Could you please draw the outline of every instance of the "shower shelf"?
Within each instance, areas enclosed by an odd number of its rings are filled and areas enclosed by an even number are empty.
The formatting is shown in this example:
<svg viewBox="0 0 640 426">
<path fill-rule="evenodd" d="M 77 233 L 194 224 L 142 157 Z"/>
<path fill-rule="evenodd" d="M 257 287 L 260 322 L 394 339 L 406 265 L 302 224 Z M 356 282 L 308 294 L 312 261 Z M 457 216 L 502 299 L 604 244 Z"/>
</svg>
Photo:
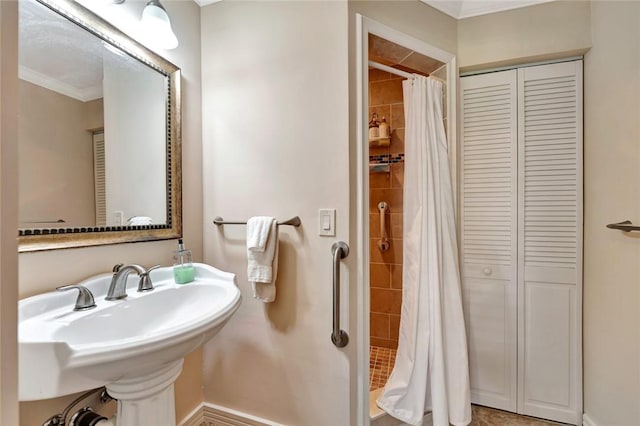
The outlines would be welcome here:
<svg viewBox="0 0 640 426">
<path fill-rule="evenodd" d="M 369 169 L 370 173 L 390 173 L 391 169 L 390 168 L 390 164 L 388 163 L 379 163 L 377 164 L 369 164 Z"/>
<path fill-rule="evenodd" d="M 391 138 L 389 137 L 376 137 L 374 138 L 369 138 L 369 146 L 389 146 L 390 144 Z"/>
</svg>

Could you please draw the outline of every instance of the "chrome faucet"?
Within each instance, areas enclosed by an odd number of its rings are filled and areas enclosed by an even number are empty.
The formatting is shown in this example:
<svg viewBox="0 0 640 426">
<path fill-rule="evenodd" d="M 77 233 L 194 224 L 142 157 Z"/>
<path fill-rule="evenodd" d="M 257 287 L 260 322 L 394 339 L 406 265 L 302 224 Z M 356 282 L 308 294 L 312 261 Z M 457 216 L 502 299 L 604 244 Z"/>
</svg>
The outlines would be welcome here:
<svg viewBox="0 0 640 426">
<path fill-rule="evenodd" d="M 119 300 L 127 297 L 126 287 L 128 274 L 135 271 L 139 276 L 145 274 L 145 269 L 141 266 L 134 264 L 123 266 L 123 264 L 118 264 L 114 266 L 113 271 L 114 272 L 105 300 Z"/>
</svg>

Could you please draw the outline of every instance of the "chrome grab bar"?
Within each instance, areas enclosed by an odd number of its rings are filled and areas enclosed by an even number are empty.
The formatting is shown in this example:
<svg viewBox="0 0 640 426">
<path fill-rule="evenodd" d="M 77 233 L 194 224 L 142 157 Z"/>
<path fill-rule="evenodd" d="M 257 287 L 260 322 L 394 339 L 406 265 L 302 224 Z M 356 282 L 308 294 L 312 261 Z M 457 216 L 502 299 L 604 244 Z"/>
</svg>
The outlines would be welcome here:
<svg viewBox="0 0 640 426">
<path fill-rule="evenodd" d="M 386 213 L 389 207 L 388 203 L 382 201 L 378 204 L 378 208 L 380 217 L 380 233 L 381 237 L 379 241 L 378 240 L 378 244 L 379 250 L 383 252 L 387 251 L 390 247 L 390 243 L 388 239 L 386 227 Z"/>
<path fill-rule="evenodd" d="M 335 346 L 341 348 L 346 346 L 349 340 L 348 335 L 345 331 L 340 329 L 340 260 L 346 258 L 349 253 L 349 247 L 345 242 L 339 241 L 332 244 L 333 272 L 333 330 L 331 336 L 331 340 Z"/>
</svg>

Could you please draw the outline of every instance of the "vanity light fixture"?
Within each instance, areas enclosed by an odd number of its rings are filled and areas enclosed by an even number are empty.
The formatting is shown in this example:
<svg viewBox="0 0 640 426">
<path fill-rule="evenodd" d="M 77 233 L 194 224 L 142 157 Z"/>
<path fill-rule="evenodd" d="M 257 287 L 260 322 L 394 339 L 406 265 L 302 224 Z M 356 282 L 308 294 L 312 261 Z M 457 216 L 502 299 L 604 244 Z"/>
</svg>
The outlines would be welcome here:
<svg viewBox="0 0 640 426">
<path fill-rule="evenodd" d="M 168 50 L 174 49 L 179 45 L 178 40 L 172 28 L 169 16 L 165 9 L 161 4 L 159 0 L 148 0 L 143 10 L 140 22 L 143 30 L 145 40 L 157 47 Z M 122 4 L 126 0 L 109 0 L 114 4 Z"/>
<path fill-rule="evenodd" d="M 169 17 L 165 9 L 161 4 L 159 0 L 149 0 L 146 5 L 142 14 L 141 23 L 146 33 L 150 40 L 154 40 L 158 46 L 168 50 L 178 47 L 178 40 L 172 29 Z"/>
</svg>

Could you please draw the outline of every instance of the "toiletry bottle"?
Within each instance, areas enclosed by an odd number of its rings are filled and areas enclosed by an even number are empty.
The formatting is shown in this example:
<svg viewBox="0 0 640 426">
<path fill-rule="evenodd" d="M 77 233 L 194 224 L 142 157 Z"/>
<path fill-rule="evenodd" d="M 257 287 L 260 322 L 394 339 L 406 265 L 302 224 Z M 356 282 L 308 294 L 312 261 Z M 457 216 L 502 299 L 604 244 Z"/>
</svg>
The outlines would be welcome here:
<svg viewBox="0 0 640 426">
<path fill-rule="evenodd" d="M 379 138 L 379 127 L 378 116 L 376 112 L 372 112 L 372 117 L 369 123 L 369 139 Z"/>
<path fill-rule="evenodd" d="M 379 137 L 382 138 L 389 138 L 390 136 L 390 128 L 387 122 L 385 117 L 382 117 L 382 119 L 379 125 Z"/>
<path fill-rule="evenodd" d="M 192 255 L 190 250 L 186 250 L 182 239 L 179 239 L 178 244 L 178 249 L 174 255 L 174 263 L 173 270 L 175 282 L 179 284 L 185 284 L 194 280 L 195 272 L 192 262 Z"/>
</svg>

